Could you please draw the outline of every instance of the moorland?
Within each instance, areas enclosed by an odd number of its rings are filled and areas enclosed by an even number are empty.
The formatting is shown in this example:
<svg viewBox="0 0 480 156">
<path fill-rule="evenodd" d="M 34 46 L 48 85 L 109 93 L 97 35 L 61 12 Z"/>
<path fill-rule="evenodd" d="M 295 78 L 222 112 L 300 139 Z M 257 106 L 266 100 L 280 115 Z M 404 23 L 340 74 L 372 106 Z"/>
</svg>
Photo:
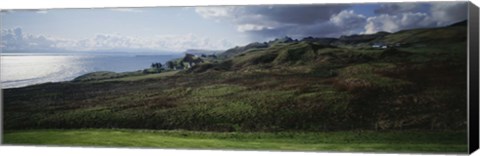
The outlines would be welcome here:
<svg viewBox="0 0 480 156">
<path fill-rule="evenodd" d="M 293 150 L 448 152 L 462 153 L 467 151 L 466 117 L 467 59 L 467 26 L 465 21 L 444 27 L 403 30 L 395 33 L 381 32 L 374 34 L 353 35 L 336 38 L 318 38 L 312 37 L 296 40 L 286 37 L 262 43 L 258 42 L 232 48 L 218 54 L 201 56 L 189 55 L 169 62 L 162 70 L 153 72 L 133 72 L 125 73 L 99 72 L 87 74 L 67 82 L 48 83 L 3 90 L 4 143 L 11 144 L 106 146 L 181 148 Z"/>
</svg>

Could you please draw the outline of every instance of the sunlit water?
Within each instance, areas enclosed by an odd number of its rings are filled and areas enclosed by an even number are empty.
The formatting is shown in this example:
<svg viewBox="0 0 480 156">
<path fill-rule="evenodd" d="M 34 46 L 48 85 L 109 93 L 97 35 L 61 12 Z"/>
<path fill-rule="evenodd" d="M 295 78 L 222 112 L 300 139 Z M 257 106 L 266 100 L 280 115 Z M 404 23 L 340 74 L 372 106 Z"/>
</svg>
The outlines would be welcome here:
<svg viewBox="0 0 480 156">
<path fill-rule="evenodd" d="M 132 54 L 126 55 L 103 55 L 81 54 L 59 54 L 17 53 L 3 53 L 0 57 L 0 64 L 1 68 L 0 72 L 1 86 L 3 89 L 21 87 L 40 83 L 66 81 L 71 80 L 79 76 L 90 72 L 101 71 L 106 71 L 121 72 L 141 70 L 149 67 L 154 62 L 160 62 L 164 63 L 169 60 L 180 57 L 180 55 L 136 55 Z"/>
</svg>

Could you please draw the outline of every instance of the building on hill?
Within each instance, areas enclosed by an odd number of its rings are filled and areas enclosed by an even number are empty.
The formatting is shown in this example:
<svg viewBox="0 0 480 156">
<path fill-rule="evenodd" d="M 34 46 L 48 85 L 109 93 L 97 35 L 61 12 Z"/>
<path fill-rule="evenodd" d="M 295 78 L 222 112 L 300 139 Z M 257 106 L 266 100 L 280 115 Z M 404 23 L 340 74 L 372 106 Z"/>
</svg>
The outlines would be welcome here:
<svg viewBox="0 0 480 156">
<path fill-rule="evenodd" d="M 384 49 L 388 48 L 388 45 L 385 44 L 381 42 L 378 42 L 374 43 L 370 46 L 373 48 L 380 48 Z"/>
<path fill-rule="evenodd" d="M 192 54 L 188 54 L 188 52 L 183 59 L 181 60 L 183 61 L 181 61 L 185 68 L 188 68 L 186 69 L 193 67 L 193 66 L 204 62 L 203 59 Z"/>
</svg>

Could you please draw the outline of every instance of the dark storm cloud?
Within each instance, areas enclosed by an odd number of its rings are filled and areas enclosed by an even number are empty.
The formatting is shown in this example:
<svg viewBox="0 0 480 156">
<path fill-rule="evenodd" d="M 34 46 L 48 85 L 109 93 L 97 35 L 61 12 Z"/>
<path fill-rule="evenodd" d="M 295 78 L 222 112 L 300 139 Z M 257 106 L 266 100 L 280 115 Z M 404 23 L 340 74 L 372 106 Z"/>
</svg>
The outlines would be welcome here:
<svg viewBox="0 0 480 156">
<path fill-rule="evenodd" d="M 437 23 L 437 25 L 445 25 L 452 24 L 452 23 L 467 19 L 467 3 L 465 2 L 443 2 L 441 3 L 432 3 L 430 10 L 432 18 L 434 18 Z"/>
<path fill-rule="evenodd" d="M 356 4 L 358 7 L 350 7 L 355 5 L 336 4 L 324 5 L 297 5 L 251 6 L 211 7 L 202 7 L 196 8 L 196 12 L 206 18 L 214 19 L 220 21 L 228 21 L 236 25 L 238 31 L 245 33 L 256 40 L 269 39 L 277 37 L 288 36 L 299 38 L 310 36 L 319 37 L 337 37 L 341 35 L 357 34 L 362 33 L 374 33 L 380 31 L 384 31 L 395 32 L 400 30 L 425 27 L 434 27 L 443 26 L 466 19 L 466 2 L 421 2 L 419 3 L 384 3 L 374 10 L 375 15 L 367 17 L 359 13 L 357 9 L 365 4 Z"/>
<path fill-rule="evenodd" d="M 289 25 L 278 27 L 274 29 L 268 29 L 248 31 L 248 32 L 253 38 L 271 40 L 271 39 L 280 37 L 287 36 L 294 38 L 299 39 L 311 36 L 314 37 L 337 37 L 343 35 L 347 35 L 356 34 L 363 31 L 363 27 L 366 21 L 365 21 L 364 17 L 358 17 L 358 19 L 352 20 L 353 23 L 346 22 L 344 23 L 337 23 L 343 25 L 339 25 L 331 20 L 311 24 L 301 25 Z"/>
<path fill-rule="evenodd" d="M 350 8 L 350 5 L 343 4 L 341 5 L 293 5 L 256 6 L 224 7 L 202 7 L 196 8 L 197 13 L 206 18 L 218 20 L 232 21 L 237 27 L 237 31 L 248 33 L 252 37 L 259 39 L 260 38 L 268 38 L 285 36 L 286 35 L 294 37 L 319 36 L 324 36 L 337 33 L 339 29 L 345 27 L 342 25 L 336 25 L 331 21 L 332 17 L 349 8 Z M 335 24 L 350 24 L 346 23 L 339 22 Z"/>
<path fill-rule="evenodd" d="M 380 8 L 384 14 L 380 14 L 376 16 L 370 17 L 367 19 L 367 23 L 365 27 L 365 33 L 374 33 L 380 31 L 384 31 L 395 32 L 400 30 L 417 28 L 428 27 L 437 27 L 449 25 L 467 19 L 467 7 L 466 2 L 432 2 L 430 3 L 403 3 L 383 5 Z M 415 7 L 417 6 L 422 6 L 423 8 Z"/>
</svg>

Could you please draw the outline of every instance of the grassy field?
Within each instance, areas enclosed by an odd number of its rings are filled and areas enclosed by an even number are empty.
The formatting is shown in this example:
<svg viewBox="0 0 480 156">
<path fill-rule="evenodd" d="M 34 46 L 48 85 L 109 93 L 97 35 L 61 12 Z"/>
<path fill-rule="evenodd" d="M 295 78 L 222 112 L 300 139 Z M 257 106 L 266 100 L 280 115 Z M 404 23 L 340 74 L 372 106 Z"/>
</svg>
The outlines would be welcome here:
<svg viewBox="0 0 480 156">
<path fill-rule="evenodd" d="M 402 152 L 441 153 L 463 153 L 467 151 L 467 138 L 465 132 L 425 132 L 405 131 L 401 132 L 397 131 L 384 132 L 364 131 L 318 132 L 271 132 L 267 133 L 263 132 L 248 133 L 232 132 L 222 132 L 168 131 L 113 129 L 83 129 L 79 130 L 28 130 L 5 132 L 3 143 L 8 144 L 45 145 L 78 146 L 128 147 L 148 147 L 171 148 L 217 149 L 238 149 L 261 150 L 304 151 L 349 151 Z"/>
</svg>

